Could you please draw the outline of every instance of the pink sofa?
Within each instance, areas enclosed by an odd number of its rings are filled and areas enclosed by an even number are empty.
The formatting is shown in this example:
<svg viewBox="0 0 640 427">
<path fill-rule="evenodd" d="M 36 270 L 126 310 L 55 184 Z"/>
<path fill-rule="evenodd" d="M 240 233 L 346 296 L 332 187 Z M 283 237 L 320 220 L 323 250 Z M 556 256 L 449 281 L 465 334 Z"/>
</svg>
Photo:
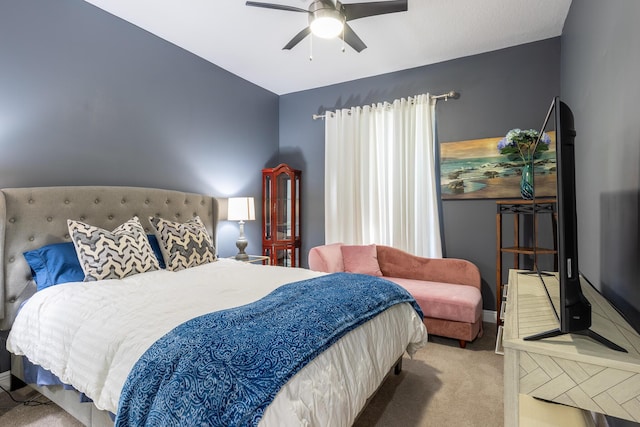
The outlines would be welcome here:
<svg viewBox="0 0 640 427">
<path fill-rule="evenodd" d="M 344 245 L 339 243 L 314 247 L 310 250 L 308 260 L 310 270 L 329 272 L 339 272 L 343 271 L 381 276 L 405 288 L 417 301 L 424 313 L 424 322 L 429 334 L 458 339 L 460 347 L 464 348 L 467 343 L 482 335 L 482 299 L 480 291 L 481 280 L 478 268 L 472 263 L 466 260 L 449 258 L 437 259 L 419 257 L 391 247 L 379 245 Z"/>
</svg>

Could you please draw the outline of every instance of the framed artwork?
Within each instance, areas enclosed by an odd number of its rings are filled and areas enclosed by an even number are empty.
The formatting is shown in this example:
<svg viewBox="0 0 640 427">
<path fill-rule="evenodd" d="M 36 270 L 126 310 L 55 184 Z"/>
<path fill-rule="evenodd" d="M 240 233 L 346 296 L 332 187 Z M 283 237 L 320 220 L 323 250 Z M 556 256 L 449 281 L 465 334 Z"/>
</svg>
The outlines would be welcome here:
<svg viewBox="0 0 640 427">
<path fill-rule="evenodd" d="M 511 160 L 505 155 L 499 153 L 497 146 L 502 137 L 488 138 L 444 143 L 440 143 L 441 192 L 443 200 L 468 199 L 486 199 L 521 198 L 520 187 L 521 172 L 524 164 L 523 160 Z M 534 164 L 534 185 L 536 197 L 556 197 L 556 169 L 555 132 L 547 132 L 551 139 L 549 150 L 538 154 Z"/>
</svg>

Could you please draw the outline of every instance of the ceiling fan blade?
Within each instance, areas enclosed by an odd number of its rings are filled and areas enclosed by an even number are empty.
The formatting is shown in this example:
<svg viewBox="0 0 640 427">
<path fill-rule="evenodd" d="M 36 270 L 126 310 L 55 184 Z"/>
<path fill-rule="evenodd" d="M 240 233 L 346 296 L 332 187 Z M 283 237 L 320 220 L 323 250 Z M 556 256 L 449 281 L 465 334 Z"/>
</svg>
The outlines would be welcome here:
<svg viewBox="0 0 640 427">
<path fill-rule="evenodd" d="M 302 30 L 287 43 L 288 44 L 283 47 L 283 50 L 289 50 L 293 48 L 295 46 L 308 35 L 311 33 L 310 27 L 307 27 Z"/>
<path fill-rule="evenodd" d="M 372 16 L 391 13 L 407 11 L 408 9 L 408 0 L 395 0 L 391 1 L 386 1 L 363 3 L 341 4 L 344 11 L 346 21 Z"/>
<path fill-rule="evenodd" d="M 291 6 L 283 5 L 268 3 L 255 2 L 251 1 L 247 1 L 245 6 L 259 7 L 263 8 L 281 10 L 297 12 L 309 13 L 309 11 L 307 10 Z"/>
<path fill-rule="evenodd" d="M 348 24 L 345 24 L 344 29 L 344 41 L 348 44 L 355 50 L 359 53 L 363 50 L 367 48 L 364 42 L 362 41 Z"/>
</svg>

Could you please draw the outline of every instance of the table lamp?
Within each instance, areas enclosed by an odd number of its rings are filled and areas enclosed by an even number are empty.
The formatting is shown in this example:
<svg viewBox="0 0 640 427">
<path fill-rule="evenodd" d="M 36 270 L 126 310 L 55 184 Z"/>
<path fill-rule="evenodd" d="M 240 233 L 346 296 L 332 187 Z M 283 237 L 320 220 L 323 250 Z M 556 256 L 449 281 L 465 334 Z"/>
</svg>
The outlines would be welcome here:
<svg viewBox="0 0 640 427">
<path fill-rule="evenodd" d="M 251 220 L 255 220 L 255 212 L 254 197 L 233 197 L 228 199 L 228 215 L 227 219 L 231 221 L 239 221 L 239 232 L 240 232 L 238 240 L 236 241 L 236 245 L 239 251 L 235 258 L 238 260 L 248 260 L 249 256 L 245 252 L 245 248 L 247 247 L 248 243 L 244 233 L 244 221 Z"/>
</svg>

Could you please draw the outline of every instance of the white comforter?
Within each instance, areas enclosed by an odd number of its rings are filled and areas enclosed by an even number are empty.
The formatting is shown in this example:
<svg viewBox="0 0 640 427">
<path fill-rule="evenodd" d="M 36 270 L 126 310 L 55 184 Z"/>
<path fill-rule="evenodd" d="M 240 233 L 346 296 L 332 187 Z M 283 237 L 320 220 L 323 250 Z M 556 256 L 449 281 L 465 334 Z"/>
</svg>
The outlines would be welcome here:
<svg viewBox="0 0 640 427">
<path fill-rule="evenodd" d="M 323 274 L 302 269 L 262 266 L 221 259 L 217 262 L 177 272 L 158 271 L 131 276 L 125 279 L 57 285 L 37 293 L 24 305 L 15 321 L 7 342 L 7 349 L 14 354 L 27 356 L 30 361 L 47 369 L 91 398 L 98 408 L 116 413 L 121 390 L 129 372 L 140 356 L 157 340 L 176 326 L 194 317 L 214 311 L 246 304 L 264 296 L 282 284 L 314 277 Z M 394 362 L 406 349 L 411 353 L 426 343 L 427 335 L 424 326 L 410 304 L 399 304 L 348 334 L 304 368 L 285 385 L 265 412 L 261 425 L 289 425 L 350 426 L 368 398 L 378 386 Z M 335 387 L 340 381 L 347 381 L 342 385 Z"/>
</svg>

